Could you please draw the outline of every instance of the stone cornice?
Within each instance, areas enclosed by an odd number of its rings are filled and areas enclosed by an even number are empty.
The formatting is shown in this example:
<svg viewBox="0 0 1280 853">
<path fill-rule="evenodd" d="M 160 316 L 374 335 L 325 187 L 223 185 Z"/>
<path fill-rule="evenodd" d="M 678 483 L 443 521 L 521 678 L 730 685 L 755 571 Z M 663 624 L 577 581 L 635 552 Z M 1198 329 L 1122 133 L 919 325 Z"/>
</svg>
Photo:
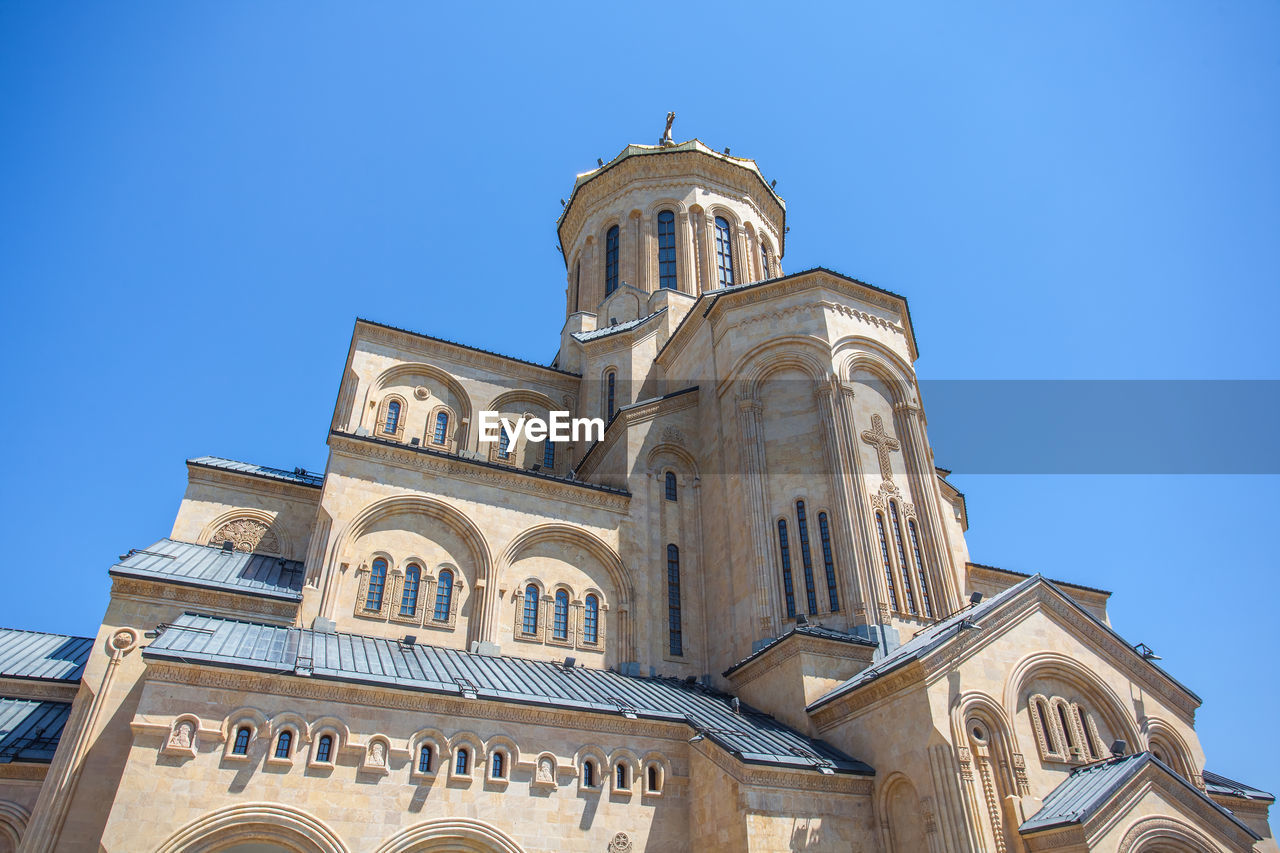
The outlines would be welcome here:
<svg viewBox="0 0 1280 853">
<path fill-rule="evenodd" d="M 78 690 L 79 682 L 63 682 L 31 678 L 0 677 L 0 696 L 43 701 L 72 702 Z"/>
<path fill-rule="evenodd" d="M 387 344 L 407 353 L 422 357 L 443 357 L 454 363 L 480 367 L 513 379 L 528 379 L 560 391 L 578 394 L 580 375 L 422 334 L 363 319 L 356 319 L 355 342 L 363 340 Z"/>
<path fill-rule="evenodd" d="M 746 684 L 766 674 L 797 655 L 804 653 L 845 661 L 857 659 L 856 654 L 849 654 L 855 649 L 862 650 L 866 665 L 870 665 L 875 647 L 829 638 L 818 637 L 790 632 L 754 656 L 726 670 L 723 675 L 737 685 Z"/>
<path fill-rule="evenodd" d="M 154 604 L 171 605 L 176 603 L 196 605 L 210 615 L 238 618 L 250 616 L 284 624 L 292 624 L 301 602 L 259 597 L 250 590 L 240 593 L 218 589 L 204 588 L 149 579 L 118 576 L 112 576 L 111 597 L 118 599 L 127 599 Z"/>
<path fill-rule="evenodd" d="M 821 733 L 841 724 L 868 707 L 876 704 L 910 687 L 923 687 L 926 675 L 925 667 L 917 659 L 856 689 L 810 713 L 817 730 Z"/>
<path fill-rule="evenodd" d="M 618 512 L 626 512 L 630 504 L 630 495 L 623 491 L 588 483 L 566 481 L 496 464 L 466 458 L 428 449 L 395 444 L 368 437 L 352 435 L 334 430 L 330 432 L 329 443 L 332 453 L 353 459 L 368 459 L 394 464 L 407 469 L 421 471 L 564 502 Z"/>
<path fill-rule="evenodd" d="M 0 779 L 19 781 L 29 781 L 38 782 L 44 780 L 47 774 L 49 765 L 44 763 L 15 762 L 6 764 L 0 764 Z"/>
<path fill-rule="evenodd" d="M 762 768 L 758 765 L 748 765 L 737 761 L 719 747 L 704 740 L 696 749 L 699 754 L 706 758 L 741 784 L 757 787 L 765 787 L 862 796 L 870 797 L 874 786 L 874 777 L 848 774 L 821 775 L 806 771 L 790 771 L 780 768 Z"/>
</svg>

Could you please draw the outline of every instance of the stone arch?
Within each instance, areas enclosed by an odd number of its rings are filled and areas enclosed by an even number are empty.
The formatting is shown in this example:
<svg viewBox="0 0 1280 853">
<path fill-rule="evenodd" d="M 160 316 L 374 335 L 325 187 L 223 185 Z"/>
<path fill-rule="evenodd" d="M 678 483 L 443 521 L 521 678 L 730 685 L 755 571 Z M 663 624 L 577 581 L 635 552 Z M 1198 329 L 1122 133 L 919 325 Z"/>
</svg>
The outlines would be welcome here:
<svg viewBox="0 0 1280 853">
<path fill-rule="evenodd" d="M 1106 723 L 1112 737 L 1121 737 L 1131 744 L 1143 743 L 1135 720 L 1125 709 L 1124 703 L 1111 687 L 1088 668 L 1069 656 L 1051 651 L 1038 651 L 1025 656 L 1011 669 L 1005 683 L 1003 702 L 1005 708 L 1016 715 L 1023 692 L 1032 695 L 1025 689 L 1031 680 L 1038 677 L 1052 677 L 1064 682 L 1079 692 L 1079 696 L 1090 703 L 1090 709 Z"/>
<path fill-rule="evenodd" d="M 482 821 L 464 818 L 445 818 L 424 822 L 399 832 L 386 841 L 377 849 L 376 853 L 525 853 L 517 842 L 499 829 Z"/>
<path fill-rule="evenodd" d="M 1148 750 L 1154 752 L 1162 746 L 1160 760 L 1185 779 L 1193 782 L 1197 772 L 1193 754 L 1186 741 L 1174 727 L 1160 717 L 1146 717 L 1142 723 Z"/>
<path fill-rule="evenodd" d="M 673 443 L 665 442 L 653 446 L 646 458 L 646 467 L 651 471 L 657 473 L 663 471 L 665 467 L 683 468 L 685 473 L 692 478 L 699 478 L 700 474 L 696 460 L 693 455 L 683 448 Z M 674 466 L 664 465 L 663 456 L 670 456 L 679 463 Z"/>
<path fill-rule="evenodd" d="M 829 372 L 830 353 L 825 343 L 813 336 L 798 335 L 773 337 L 751 349 L 740 357 L 730 370 L 724 374 L 726 378 L 721 383 L 722 392 L 736 382 L 741 386 L 742 395 L 758 399 L 762 383 L 772 374 L 789 368 L 798 370 L 815 381 Z"/>
<path fill-rule="evenodd" d="M 213 546 L 219 546 L 227 539 L 231 540 L 236 550 L 244 552 L 260 553 L 287 558 L 294 558 L 293 543 L 282 525 L 277 524 L 277 515 L 253 508 L 237 508 L 218 515 L 201 530 L 199 542 Z M 251 531 L 224 531 L 228 526 L 243 521 L 262 526 L 256 541 L 243 537 Z"/>
<path fill-rule="evenodd" d="M 337 834 L 322 821 L 300 809 L 280 803 L 257 802 L 237 805 L 217 810 L 191 822 L 176 832 L 158 848 L 157 853 L 215 853 L 238 844 L 261 842 L 276 844 L 294 853 L 348 853 L 348 849 Z"/>
<path fill-rule="evenodd" d="M 326 562 L 331 568 L 326 593 L 330 597 L 336 595 L 341 573 L 333 570 L 339 562 L 355 562 L 357 555 L 351 551 L 356 541 L 377 523 L 403 514 L 418 514 L 442 524 L 461 539 L 473 561 L 476 588 L 484 586 L 491 579 L 492 559 L 488 543 L 481 531 L 469 517 L 452 505 L 431 497 L 415 495 L 403 495 L 377 500 L 356 514 L 335 537 Z M 477 634 L 484 630 L 487 607 L 475 606 L 472 611 L 471 630 Z M 326 601 L 322 606 L 322 612 L 332 612 L 335 602 Z"/>
<path fill-rule="evenodd" d="M 894 406 L 905 404 L 918 405 L 914 387 L 914 373 L 910 365 L 878 342 L 862 336 L 846 336 L 835 341 L 832 346 L 832 354 L 836 361 L 838 376 L 847 381 L 852 381 L 855 371 L 864 370 L 883 382 L 890 393 L 890 403 Z"/>
<path fill-rule="evenodd" d="M 395 365 L 382 372 L 374 381 L 374 393 L 379 393 L 391 386 L 400 378 L 415 375 L 424 375 L 441 383 L 455 396 L 463 410 L 459 414 L 461 418 L 467 419 L 471 417 L 472 407 L 470 398 L 463 387 L 453 375 L 438 367 L 420 362 L 408 362 Z"/>
<path fill-rule="evenodd" d="M 557 542 L 582 548 L 603 566 L 613 588 L 612 608 L 617 613 L 619 645 L 617 651 L 620 661 L 632 660 L 633 639 L 628 618 L 628 609 L 635 593 L 630 573 L 614 549 L 592 533 L 570 525 L 558 523 L 544 523 L 525 530 L 511 540 L 497 562 L 499 574 L 513 566 L 528 550 L 539 544 Z M 601 605 L 611 604 L 602 596 Z M 547 586 L 544 580 L 539 587 L 545 590 Z"/>
<path fill-rule="evenodd" d="M 1116 849 L 1118 853 L 1144 853 L 1158 851 L 1162 853 L 1213 853 L 1221 848 L 1206 835 L 1191 825 L 1165 816 L 1154 816 L 1138 820 L 1127 830 Z"/>
<path fill-rule="evenodd" d="M 17 850 L 30 818 L 30 810 L 15 802 L 7 800 L 0 800 L 0 843 L 6 850 Z"/>
<path fill-rule="evenodd" d="M 880 789 L 876 804 L 880 820 L 883 849 L 892 853 L 912 853 L 929 849 L 925 834 L 925 821 L 918 795 L 910 780 L 903 773 L 895 772 L 886 778 Z"/>
<path fill-rule="evenodd" d="M 491 410 L 501 412 L 504 406 L 511 404 L 523 403 L 543 408 L 549 412 L 556 409 L 556 404 L 550 397 L 540 392 L 529 389 L 516 389 L 499 394 L 488 404 Z"/>
</svg>

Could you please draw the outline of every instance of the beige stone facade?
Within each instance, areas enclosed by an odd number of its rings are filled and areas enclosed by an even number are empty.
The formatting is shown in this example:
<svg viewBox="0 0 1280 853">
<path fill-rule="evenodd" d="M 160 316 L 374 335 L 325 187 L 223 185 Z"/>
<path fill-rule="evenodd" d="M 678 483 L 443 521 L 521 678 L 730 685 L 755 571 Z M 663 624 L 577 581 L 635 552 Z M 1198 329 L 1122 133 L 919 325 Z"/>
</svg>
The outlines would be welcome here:
<svg viewBox="0 0 1280 853">
<path fill-rule="evenodd" d="M 970 562 L 965 499 L 935 466 L 914 371 L 916 342 L 905 298 L 823 269 L 784 274 L 786 208 L 754 163 L 690 143 L 629 147 L 611 162 L 578 177 L 557 229 L 566 264 L 566 319 L 553 365 L 537 365 L 374 322 L 357 320 L 338 387 L 323 475 L 196 459 L 168 541 L 199 546 L 155 570 L 133 570 L 147 548 L 113 568 L 111 600 L 78 689 L 5 680 L 6 697 L 52 689 L 74 704 L 51 764 L 0 764 L 0 851 L 210 851 L 786 851 L 1277 850 L 1267 822 L 1269 800 L 1209 783 L 1194 723 L 1199 699 L 1120 638 L 1109 625 L 1106 592 Z M 715 698 L 741 720 L 742 732 L 680 717 L 680 707 L 610 713 L 487 693 L 460 675 L 457 689 L 435 690 L 360 676 L 362 650 L 387 647 L 449 650 L 474 673 L 509 657 L 576 674 L 599 671 Z M 194 655 L 148 653 L 192 628 L 185 613 L 339 638 L 353 667 L 344 677 L 318 675 L 297 648 L 282 659 L 248 647 Z M 1116 742 L 1159 759 L 1073 822 L 1034 830 L 1075 770 L 1109 762 Z M 480 440 L 479 416 L 546 417 L 558 410 L 609 421 L 603 440 L 554 444 L 525 438 L 510 446 Z M 276 580 L 186 573 L 181 560 L 227 561 L 240 552 Z M 731 748 L 737 735 L 789 729 L 776 753 Z M 833 764 L 800 743 L 826 744 L 852 761 Z"/>
</svg>

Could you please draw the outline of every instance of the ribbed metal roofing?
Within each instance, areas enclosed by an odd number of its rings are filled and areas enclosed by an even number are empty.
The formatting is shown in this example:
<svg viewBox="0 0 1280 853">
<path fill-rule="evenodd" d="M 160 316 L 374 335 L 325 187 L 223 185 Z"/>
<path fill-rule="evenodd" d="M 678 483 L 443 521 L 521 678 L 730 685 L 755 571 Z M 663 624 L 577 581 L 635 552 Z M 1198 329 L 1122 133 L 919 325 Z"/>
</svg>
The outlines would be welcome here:
<svg viewBox="0 0 1280 853">
<path fill-rule="evenodd" d="M 14 629 L 0 628 L 0 676 L 74 682 L 79 682 L 94 640 L 89 638 Z"/>
<path fill-rule="evenodd" d="M 1241 798 L 1274 802 L 1275 796 L 1269 793 L 1221 775 L 1205 770 L 1202 774 L 1208 793 Z"/>
<path fill-rule="evenodd" d="M 872 769 L 818 740 L 809 739 L 768 716 L 742 705 L 740 714 L 732 710 L 731 697 L 674 679 L 628 677 L 612 671 L 563 666 L 555 663 L 482 655 L 424 645 L 403 646 L 396 640 L 258 624 L 188 613 L 179 618 L 143 651 L 144 659 L 189 662 L 283 673 L 308 673 L 310 677 L 386 686 L 488 700 L 685 723 L 744 762 L 847 774 L 872 775 Z"/>
<path fill-rule="evenodd" d="M 1148 752 L 1142 752 L 1076 768 L 1062 783 L 1045 797 L 1041 809 L 1018 828 L 1021 834 L 1084 822 L 1117 794 L 1145 767 L 1153 765 L 1216 811 L 1247 832 L 1255 839 L 1259 837 L 1251 829 Z"/>
<path fill-rule="evenodd" d="M 0 765 L 17 761 L 50 763 L 71 709 L 71 703 L 8 698 L 0 698 Z"/>
<path fill-rule="evenodd" d="M 291 601 L 300 601 L 305 574 L 302 562 L 266 555 L 224 550 L 220 547 L 182 542 L 165 538 L 143 550 L 132 550 L 108 571 L 110 575 L 158 580 L 184 585 L 226 590 Z"/>
<path fill-rule="evenodd" d="M 212 456 L 203 456 L 187 460 L 187 464 L 235 472 L 312 487 L 321 487 L 324 475 L 306 471 L 300 468 L 292 471 Z"/>
<path fill-rule="evenodd" d="M 573 337 L 581 342 L 585 342 L 604 337 L 639 327 L 652 318 L 668 310 L 664 308 L 659 311 L 639 318 L 624 322 L 599 328 L 591 331 L 578 332 L 572 333 Z"/>
</svg>

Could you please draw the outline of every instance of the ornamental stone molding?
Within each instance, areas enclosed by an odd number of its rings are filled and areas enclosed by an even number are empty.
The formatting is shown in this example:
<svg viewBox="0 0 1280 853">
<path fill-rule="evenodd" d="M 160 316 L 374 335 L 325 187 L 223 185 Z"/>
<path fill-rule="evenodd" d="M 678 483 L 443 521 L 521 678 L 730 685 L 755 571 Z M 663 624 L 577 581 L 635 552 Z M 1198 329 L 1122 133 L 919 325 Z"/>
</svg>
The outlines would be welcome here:
<svg viewBox="0 0 1280 853">
<path fill-rule="evenodd" d="M 247 518 L 239 518 L 224 524 L 213 534 L 208 544 L 216 547 L 230 540 L 234 550 L 247 553 L 265 553 L 273 555 L 280 555 L 280 544 L 277 536 L 268 525 L 259 520 Z"/>
</svg>

